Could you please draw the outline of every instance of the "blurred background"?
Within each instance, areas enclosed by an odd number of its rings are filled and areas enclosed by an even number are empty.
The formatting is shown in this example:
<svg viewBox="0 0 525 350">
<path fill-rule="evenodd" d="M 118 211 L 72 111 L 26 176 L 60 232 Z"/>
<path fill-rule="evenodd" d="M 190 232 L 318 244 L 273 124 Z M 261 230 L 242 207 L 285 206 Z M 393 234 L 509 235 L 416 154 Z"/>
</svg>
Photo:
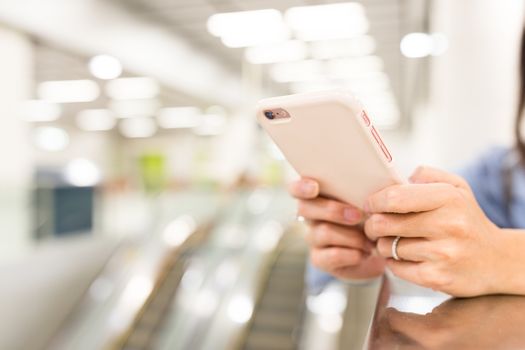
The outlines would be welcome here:
<svg viewBox="0 0 525 350">
<path fill-rule="evenodd" d="M 332 349 L 348 347 L 344 335 L 369 326 L 352 320 L 348 310 L 360 304 L 358 296 L 349 295 L 344 285 L 334 283 L 319 295 L 307 295 L 304 279 L 307 251 L 302 239 L 304 228 L 295 218 L 295 204 L 284 192 L 284 185 L 296 175 L 255 122 L 254 106 L 259 98 L 339 87 L 351 89 L 362 99 L 390 147 L 401 173 L 407 175 L 420 163 L 456 170 L 462 167 L 492 145 L 511 145 L 517 90 L 517 54 L 525 4 L 519 0 L 365 0 L 352 2 L 323 0 L 3 0 L 0 8 L 0 349 Z"/>
</svg>

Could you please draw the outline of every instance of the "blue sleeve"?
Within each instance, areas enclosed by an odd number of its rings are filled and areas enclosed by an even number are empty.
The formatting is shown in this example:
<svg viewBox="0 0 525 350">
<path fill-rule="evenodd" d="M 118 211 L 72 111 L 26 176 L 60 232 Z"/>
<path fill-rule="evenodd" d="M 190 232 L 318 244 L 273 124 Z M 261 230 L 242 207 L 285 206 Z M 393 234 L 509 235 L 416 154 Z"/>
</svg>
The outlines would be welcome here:
<svg viewBox="0 0 525 350">
<path fill-rule="evenodd" d="M 323 271 L 318 269 L 311 265 L 309 260 L 307 264 L 306 275 L 306 281 L 308 289 L 309 294 L 316 294 L 320 293 L 325 286 L 331 281 L 335 280 L 335 277 Z"/>
<path fill-rule="evenodd" d="M 495 148 L 486 153 L 476 161 L 459 172 L 470 185 L 479 204 L 489 219 L 495 224 L 500 227 L 509 227 L 509 221 L 505 209 L 505 199 L 503 185 L 502 171 L 505 158 L 510 150 L 502 148 Z"/>
</svg>

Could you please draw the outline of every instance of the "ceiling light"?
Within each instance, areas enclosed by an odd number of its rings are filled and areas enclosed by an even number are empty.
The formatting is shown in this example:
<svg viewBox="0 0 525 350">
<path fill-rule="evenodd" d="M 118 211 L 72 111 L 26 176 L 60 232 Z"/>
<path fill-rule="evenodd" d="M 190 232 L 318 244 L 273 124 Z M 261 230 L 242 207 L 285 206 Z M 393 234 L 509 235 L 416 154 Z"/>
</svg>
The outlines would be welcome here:
<svg viewBox="0 0 525 350">
<path fill-rule="evenodd" d="M 260 46 L 248 48 L 245 51 L 245 59 L 252 64 L 264 64 L 282 62 L 304 60 L 307 55 L 307 47 L 305 43 L 297 40 L 294 40 L 276 44 Z"/>
<path fill-rule="evenodd" d="M 431 36 L 425 33 L 413 32 L 415 33 L 410 33 L 404 36 L 401 41 L 400 46 L 401 53 L 406 57 L 411 58 L 420 58 L 425 57 L 431 54 L 433 49 L 433 42 Z"/>
<path fill-rule="evenodd" d="M 48 102 L 61 103 L 84 102 L 88 102 L 96 100 L 100 93 L 99 87 L 93 80 L 66 80 L 64 81 L 46 81 L 39 84 L 37 91 L 39 98 Z"/>
<path fill-rule="evenodd" d="M 157 129 L 155 122 L 151 118 L 145 117 L 135 117 L 126 119 L 120 121 L 119 126 L 119 130 L 122 135 L 129 138 L 145 138 L 153 136 L 156 133 Z"/>
<path fill-rule="evenodd" d="M 376 44 L 374 39 L 368 34 L 349 39 L 340 39 L 320 41 L 311 42 L 311 53 L 313 58 L 318 59 L 328 59 L 353 56 L 361 56 L 370 55 L 376 50 Z"/>
<path fill-rule="evenodd" d="M 368 31 L 369 24 L 365 14 L 364 7 L 357 3 L 349 2 L 335 4 L 293 7 L 287 10 L 285 14 L 285 21 L 294 32 L 297 38 L 305 41 L 335 39 L 342 38 L 348 38 L 363 34 Z"/>
<path fill-rule="evenodd" d="M 62 112 L 62 108 L 59 104 L 46 101 L 42 100 L 28 100 L 22 104 L 20 113 L 23 120 L 30 122 L 47 122 L 57 120 L 60 116 Z"/>
<path fill-rule="evenodd" d="M 64 176 L 65 180 L 74 186 L 82 187 L 89 186 L 93 186 L 99 183 L 101 179 L 101 175 L 100 171 L 96 165 L 91 161 L 87 159 L 79 158 L 75 159 L 68 163 L 64 171 Z"/>
<path fill-rule="evenodd" d="M 87 109 L 89 110 L 84 110 L 78 113 L 76 117 L 76 123 L 79 128 L 86 131 L 104 131 L 113 129 L 116 123 L 116 119 L 111 111 L 107 109 Z"/>
<path fill-rule="evenodd" d="M 284 22 L 280 11 L 273 9 L 263 9 L 265 10 L 245 11 L 213 14 L 208 20 L 207 25 L 208 31 L 215 36 L 220 37 L 225 46 L 234 48 L 243 47 L 255 46 L 280 42 L 287 40 L 290 36 L 290 32 Z"/>
<path fill-rule="evenodd" d="M 64 150 L 68 146 L 69 142 L 69 136 L 67 132 L 63 129 L 55 127 L 39 127 L 34 130 L 34 142 L 36 147 L 42 150 L 47 151 L 54 152 Z"/>
<path fill-rule="evenodd" d="M 118 100 L 147 99 L 156 97 L 160 91 L 160 86 L 154 79 L 146 77 L 133 77 L 131 78 L 121 78 L 109 81 L 106 85 L 106 93 L 110 98 Z"/>
<path fill-rule="evenodd" d="M 158 110 L 160 106 L 160 102 L 156 99 L 136 99 L 134 100 L 114 100 L 109 103 L 109 107 L 115 114 L 119 118 L 125 118 L 137 116 L 145 116 L 143 115 L 153 116 Z"/>
<path fill-rule="evenodd" d="M 112 56 L 108 55 L 97 55 L 92 58 L 89 63 L 89 69 L 92 75 L 100 79 L 107 80 L 114 79 L 120 76 L 122 72 L 122 66 L 118 59 Z"/>
<path fill-rule="evenodd" d="M 202 118 L 200 109 L 195 107 L 172 107 L 170 108 L 163 108 L 157 116 L 157 120 L 160 127 L 168 129 L 177 128 L 192 128 L 198 126 L 200 123 Z"/>
</svg>

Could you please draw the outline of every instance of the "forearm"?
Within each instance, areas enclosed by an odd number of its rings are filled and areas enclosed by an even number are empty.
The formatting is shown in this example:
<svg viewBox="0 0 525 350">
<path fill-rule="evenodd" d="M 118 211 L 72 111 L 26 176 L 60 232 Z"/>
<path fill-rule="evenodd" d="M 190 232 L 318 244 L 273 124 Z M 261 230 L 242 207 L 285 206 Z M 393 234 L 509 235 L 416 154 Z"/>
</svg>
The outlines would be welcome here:
<svg viewBox="0 0 525 350">
<path fill-rule="evenodd" d="M 525 230 L 509 229 L 502 229 L 501 236 L 500 235 L 501 241 L 499 259 L 498 276 L 493 280 L 497 281 L 496 293 L 512 294 L 525 295 Z"/>
</svg>

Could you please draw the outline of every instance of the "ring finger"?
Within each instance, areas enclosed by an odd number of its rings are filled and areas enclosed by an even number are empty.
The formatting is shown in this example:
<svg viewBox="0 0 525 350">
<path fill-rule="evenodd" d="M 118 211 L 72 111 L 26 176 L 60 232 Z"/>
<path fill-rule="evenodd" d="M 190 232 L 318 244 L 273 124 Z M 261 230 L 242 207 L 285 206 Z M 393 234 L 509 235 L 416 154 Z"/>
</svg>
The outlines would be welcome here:
<svg viewBox="0 0 525 350">
<path fill-rule="evenodd" d="M 397 255 L 401 260 L 417 262 L 428 261 L 428 249 L 429 241 L 424 238 L 411 238 L 401 237 L 398 241 L 396 251 Z M 386 258 L 393 258 L 393 246 L 395 237 L 383 237 L 378 239 L 377 244 L 377 249 L 380 255 Z"/>
</svg>

